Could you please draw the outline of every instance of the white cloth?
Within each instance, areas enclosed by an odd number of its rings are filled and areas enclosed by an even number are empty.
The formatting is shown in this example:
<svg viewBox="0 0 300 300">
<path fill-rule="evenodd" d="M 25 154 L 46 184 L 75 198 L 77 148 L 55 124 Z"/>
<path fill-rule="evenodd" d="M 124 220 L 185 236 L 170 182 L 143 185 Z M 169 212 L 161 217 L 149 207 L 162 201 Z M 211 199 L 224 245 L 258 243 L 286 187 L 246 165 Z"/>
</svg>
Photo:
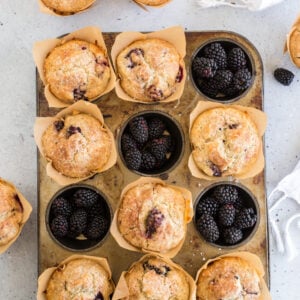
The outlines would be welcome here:
<svg viewBox="0 0 300 300">
<path fill-rule="evenodd" d="M 200 6 L 204 8 L 220 6 L 221 5 L 226 5 L 234 7 L 247 8 L 254 11 L 258 10 L 262 10 L 269 7 L 279 3 L 284 0 L 196 0 L 196 1 Z"/>
<path fill-rule="evenodd" d="M 300 161 L 299 161 L 292 172 L 286 176 L 279 182 L 275 188 L 270 194 L 268 200 L 270 213 L 284 200 L 288 198 L 294 200 L 300 205 L 300 165 Z M 295 220 L 300 218 L 300 206 L 299 207 L 299 211 L 294 214 L 287 219 L 284 227 L 283 225 L 283 230 L 280 230 L 278 225 L 275 221 L 271 219 L 270 222 L 275 241 L 276 241 L 278 251 L 282 253 L 286 252 L 289 261 L 293 260 L 298 254 L 296 249 L 293 244 L 290 234 L 290 227 Z M 300 222 L 298 219 L 297 226 L 300 230 Z"/>
</svg>

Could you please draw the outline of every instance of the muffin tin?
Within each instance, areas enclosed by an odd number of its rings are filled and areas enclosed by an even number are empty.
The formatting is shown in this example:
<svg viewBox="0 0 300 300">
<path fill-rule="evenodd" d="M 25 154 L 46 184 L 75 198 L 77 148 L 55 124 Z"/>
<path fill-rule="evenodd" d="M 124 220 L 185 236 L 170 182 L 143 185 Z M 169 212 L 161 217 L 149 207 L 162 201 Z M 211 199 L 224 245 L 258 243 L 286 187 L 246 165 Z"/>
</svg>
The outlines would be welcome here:
<svg viewBox="0 0 300 300">
<path fill-rule="evenodd" d="M 173 169 L 154 175 L 171 184 L 177 184 L 190 190 L 195 201 L 205 188 L 220 180 L 224 181 L 224 178 L 214 178 L 210 181 L 194 178 L 187 168 L 188 159 L 191 150 L 188 137 L 189 115 L 199 100 L 208 100 L 196 90 L 190 78 L 187 78 L 183 95 L 179 100 L 171 103 L 147 105 L 128 102 L 118 99 L 114 91 L 102 96 L 96 103 L 101 109 L 107 125 L 113 132 L 116 139 L 129 118 L 133 115 L 145 110 L 161 111 L 168 114 L 180 124 L 185 138 L 183 142 L 184 149 L 181 159 Z M 251 57 L 254 67 L 253 73 L 255 74 L 252 85 L 243 96 L 236 100 L 236 104 L 263 109 L 263 67 L 259 54 L 252 44 L 243 37 L 235 33 L 220 31 L 213 31 L 209 32 L 186 32 L 187 48 L 187 54 L 185 60 L 187 70 L 189 70 L 192 56 L 197 49 L 211 40 L 230 40 L 237 43 L 243 47 Z M 53 195 L 62 188 L 46 175 L 46 160 L 38 155 L 38 186 L 39 208 L 39 274 L 48 267 L 56 264 L 73 253 L 54 242 L 46 230 L 45 216 L 48 203 Z M 250 190 L 258 202 L 260 221 L 256 232 L 250 240 L 235 249 L 256 253 L 261 259 L 265 269 L 266 281 L 269 282 L 269 264 L 267 214 L 265 187 L 265 175 L 263 171 L 254 177 L 237 181 Z M 173 258 L 174 262 L 179 264 L 194 278 L 197 270 L 204 264 L 206 260 L 222 254 L 231 253 L 232 249 L 217 247 L 205 242 L 198 233 L 193 223 L 190 223 L 184 245 L 178 255 Z M 119 156 L 117 163 L 114 167 L 85 181 L 84 183 L 98 188 L 106 197 L 113 211 L 115 211 L 122 189 L 129 183 L 137 179 L 141 175 L 128 170 Z M 132 263 L 142 257 L 142 253 L 133 252 L 120 248 L 111 235 L 109 234 L 102 245 L 84 253 L 86 254 L 107 257 L 113 273 L 113 280 L 117 282 L 123 270 L 127 270 Z M 44 87 L 37 72 L 37 116 L 45 117 L 55 115 L 60 109 L 49 108 L 44 95 Z M 109 51 L 117 34 L 113 33 L 104 33 L 104 38 Z M 228 182 L 236 182 L 236 179 L 229 177 Z"/>
</svg>

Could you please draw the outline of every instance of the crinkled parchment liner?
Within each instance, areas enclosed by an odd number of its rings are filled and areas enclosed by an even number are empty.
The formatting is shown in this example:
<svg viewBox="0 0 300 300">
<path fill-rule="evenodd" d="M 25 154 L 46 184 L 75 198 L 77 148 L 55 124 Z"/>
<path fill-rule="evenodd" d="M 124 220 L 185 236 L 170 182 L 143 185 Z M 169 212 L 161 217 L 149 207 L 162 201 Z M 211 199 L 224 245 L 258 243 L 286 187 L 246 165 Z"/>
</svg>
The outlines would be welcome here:
<svg viewBox="0 0 300 300">
<path fill-rule="evenodd" d="M 17 239 L 21 233 L 23 227 L 29 218 L 32 211 L 32 207 L 31 205 L 15 186 L 11 183 L 7 181 L 2 178 L 0 178 L 0 182 L 2 182 L 6 184 L 11 186 L 16 192 L 16 193 L 18 196 L 22 205 L 23 211 L 23 215 L 22 220 L 20 225 L 19 230 L 16 236 L 5 245 L 0 246 L 0 254 L 4 253 Z"/>
<path fill-rule="evenodd" d="M 138 248 L 134 246 L 127 242 L 120 232 L 118 226 L 117 222 L 117 218 L 120 206 L 123 198 L 127 191 L 134 187 L 138 185 L 153 183 L 161 184 L 166 187 L 169 187 L 180 192 L 184 197 L 186 201 L 186 205 L 185 218 L 187 224 L 192 220 L 193 216 L 193 210 L 192 195 L 190 191 L 184 188 L 172 185 L 168 185 L 163 181 L 157 178 L 147 177 L 142 177 L 137 180 L 129 184 L 123 189 L 121 194 L 120 199 L 117 210 L 115 212 L 112 222 L 110 230 L 111 233 L 119 245 L 121 247 L 131 251 L 150 253 L 158 254 L 162 256 L 171 258 L 175 256 L 180 250 L 185 240 L 185 236 L 176 247 L 164 253 L 160 252 L 153 251 L 146 249 L 142 248 Z"/>
<path fill-rule="evenodd" d="M 73 32 L 61 38 L 49 39 L 41 41 L 35 43 L 33 47 L 33 57 L 39 73 L 41 79 L 45 86 L 44 92 L 46 99 L 48 102 L 49 107 L 54 107 L 61 108 L 66 107 L 72 104 L 63 101 L 58 98 L 50 91 L 49 84 L 47 84 L 44 74 L 44 63 L 45 59 L 51 50 L 57 46 L 65 42 L 73 39 L 77 39 L 96 44 L 103 49 L 108 60 L 111 74 L 110 79 L 105 90 L 98 96 L 93 99 L 89 100 L 89 102 L 93 101 L 97 99 L 103 95 L 111 91 L 115 86 L 116 80 L 116 76 L 112 64 L 110 60 L 104 40 L 102 34 L 101 30 L 97 27 L 89 26 Z"/>
<path fill-rule="evenodd" d="M 195 300 L 196 288 L 195 282 L 191 276 L 180 266 L 174 263 L 171 259 L 164 257 L 160 255 L 150 254 L 146 254 L 139 260 L 131 265 L 128 271 L 124 271 L 122 272 L 116 287 L 112 300 L 124 299 L 128 297 L 129 295 L 129 291 L 125 277 L 126 273 L 130 271 L 136 264 L 140 263 L 144 260 L 148 258 L 155 257 L 162 259 L 167 264 L 180 271 L 184 273 L 188 282 L 190 289 L 190 293 L 189 300 Z"/>
<path fill-rule="evenodd" d="M 293 25 L 288 35 L 287 34 L 287 39 L 285 45 L 284 52 L 288 51 L 288 52 L 293 63 L 298 67 L 300 67 L 300 16 L 299 16 Z"/>
<path fill-rule="evenodd" d="M 67 16 L 68 16 L 84 12 L 93 6 L 94 8 L 95 4 L 95 0 L 90 4 L 84 8 L 77 12 L 69 13 L 61 13 L 57 12 L 54 10 L 48 7 L 44 4 L 42 0 L 38 0 L 39 7 L 41 12 L 48 14 L 62 17 Z"/>
<path fill-rule="evenodd" d="M 250 107 L 243 106 L 237 105 L 226 105 L 218 103 L 205 101 L 199 101 L 197 105 L 190 115 L 190 121 L 189 132 L 190 132 L 193 124 L 198 115 L 205 111 L 213 108 L 222 107 L 231 107 L 239 110 L 244 112 L 248 114 L 257 126 L 259 136 L 262 137 L 266 129 L 267 121 L 267 117 L 265 113 L 260 110 Z M 256 161 L 247 172 L 241 174 L 235 175 L 230 175 L 236 178 L 243 179 L 253 177 L 258 174 L 263 170 L 265 162 L 264 157 L 262 141 L 261 144 L 258 157 Z M 226 176 L 216 177 L 207 175 L 198 168 L 195 162 L 191 152 L 188 162 L 188 166 L 191 173 L 195 177 L 202 179 L 211 180 L 215 180 L 223 177 L 224 178 L 230 176 Z"/>
<path fill-rule="evenodd" d="M 88 114 L 96 118 L 104 126 L 108 133 L 110 137 L 112 142 L 111 153 L 109 158 L 107 162 L 103 168 L 86 177 L 82 178 L 72 178 L 65 176 L 57 171 L 52 165 L 51 161 L 49 161 L 46 168 L 47 174 L 51 178 L 61 185 L 67 185 L 79 182 L 87 179 L 98 173 L 102 172 L 112 167 L 116 163 L 117 159 L 117 152 L 114 138 L 113 134 L 105 124 L 102 114 L 100 110 L 97 105 L 81 100 L 66 108 L 60 111 L 56 116 L 52 117 L 37 117 L 34 127 L 34 135 L 35 141 L 37 145 L 42 156 L 45 157 L 42 145 L 42 137 L 45 130 L 57 119 L 73 113 L 74 111 Z"/>
<path fill-rule="evenodd" d="M 133 0 L 133 2 L 134 2 L 139 6 L 143 8 L 144 10 L 148 11 L 146 7 L 160 8 L 166 5 L 172 1 L 173 0 L 168 0 L 165 2 L 159 5 L 153 5 L 145 4 L 137 0 Z"/>
<path fill-rule="evenodd" d="M 238 257 L 246 261 L 256 270 L 258 275 L 260 278 L 261 295 L 259 299 L 262 300 L 271 300 L 271 296 L 264 279 L 264 268 L 259 257 L 256 255 L 252 253 L 244 251 L 239 251 L 241 252 L 235 252 L 230 253 L 222 255 L 221 255 L 213 259 L 210 259 L 198 270 L 195 281 L 195 282 L 197 286 L 198 279 L 200 274 L 211 262 L 219 260 L 225 257 Z"/>
<path fill-rule="evenodd" d="M 108 277 L 112 285 L 113 290 L 115 286 L 114 283 L 112 279 L 112 275 L 110 267 L 106 258 L 98 257 L 94 256 L 80 255 L 72 255 L 67 258 L 60 263 L 57 267 L 51 267 L 43 271 L 43 273 L 39 276 L 38 281 L 37 300 L 47 300 L 45 292 L 47 289 L 48 283 L 52 275 L 56 269 L 65 264 L 73 260 L 78 259 L 88 259 L 92 260 L 96 262 L 103 267 L 108 274 Z"/>
<path fill-rule="evenodd" d="M 126 47 L 135 41 L 147 39 L 152 38 L 156 38 L 164 40 L 174 45 L 179 54 L 181 58 L 181 62 L 180 63 L 183 68 L 183 76 L 182 80 L 179 84 L 175 92 L 164 100 L 152 102 L 142 101 L 131 97 L 125 93 L 120 84 L 120 78 L 117 79 L 116 84 L 115 90 L 118 97 L 122 99 L 127 101 L 143 103 L 148 104 L 154 104 L 171 102 L 179 99 L 182 95 L 184 89 L 186 77 L 186 71 L 185 67 L 184 58 L 186 54 L 186 41 L 184 31 L 182 27 L 178 26 L 174 26 L 163 30 L 149 33 L 145 34 L 138 32 L 124 32 L 117 35 L 114 43 L 111 50 L 111 55 L 113 64 L 117 73 L 117 67 L 116 60 L 119 53 Z"/>
</svg>

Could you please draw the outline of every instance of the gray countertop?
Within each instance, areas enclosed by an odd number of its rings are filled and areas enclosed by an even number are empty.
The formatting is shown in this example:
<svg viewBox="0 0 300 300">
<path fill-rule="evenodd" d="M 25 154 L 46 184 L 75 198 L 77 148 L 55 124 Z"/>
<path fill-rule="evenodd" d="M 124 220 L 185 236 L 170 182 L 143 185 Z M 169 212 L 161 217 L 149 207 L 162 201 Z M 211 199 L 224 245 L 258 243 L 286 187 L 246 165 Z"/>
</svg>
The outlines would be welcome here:
<svg viewBox="0 0 300 300">
<path fill-rule="evenodd" d="M 175 25 L 182 25 L 187 31 L 228 30 L 244 35 L 255 45 L 261 55 L 264 65 L 264 107 L 268 117 L 268 125 L 265 137 L 266 167 L 266 183 L 268 195 L 280 179 L 291 171 L 299 159 L 300 141 L 299 137 L 300 125 L 299 113 L 300 109 L 300 72 L 290 61 L 288 56 L 282 55 L 285 38 L 299 11 L 299 0 L 286 0 L 276 6 L 260 12 L 252 12 L 242 9 L 223 7 L 201 10 L 197 5 L 195 0 L 174 0 L 168 5 L 159 9 L 150 9 L 146 12 L 129 0 L 97 0 L 97 5 L 85 13 L 67 17 L 57 17 L 44 14 L 39 11 L 37 1 L 1 0 L 0 5 L 0 71 L 1 92 L 0 145 L 0 176 L 14 183 L 32 204 L 33 212 L 29 221 L 24 228 L 19 238 L 8 251 L 0 256 L 0 299 L 35 299 L 37 284 L 37 179 L 36 148 L 33 137 L 33 126 L 36 114 L 35 68 L 32 56 L 32 45 L 36 41 L 53 37 L 90 25 L 96 25 L 104 31 L 152 31 Z M 299 289 L 299 280 L 297 275 L 300 269 L 300 255 L 289 263 L 286 255 L 278 252 L 272 236 L 270 234 L 270 246 L 271 290 L 273 299 L 298 299 L 296 293 Z M 277 219 L 279 225 L 283 226 L 288 216 L 300 211 L 300 206 L 291 200 L 287 200 L 270 216 Z M 273 77 L 273 70 L 281 65 L 293 71 L 296 75 L 293 83 L 288 87 L 279 84 Z M 292 227 L 292 239 L 300 252 L 299 228 L 295 223 Z"/>
</svg>

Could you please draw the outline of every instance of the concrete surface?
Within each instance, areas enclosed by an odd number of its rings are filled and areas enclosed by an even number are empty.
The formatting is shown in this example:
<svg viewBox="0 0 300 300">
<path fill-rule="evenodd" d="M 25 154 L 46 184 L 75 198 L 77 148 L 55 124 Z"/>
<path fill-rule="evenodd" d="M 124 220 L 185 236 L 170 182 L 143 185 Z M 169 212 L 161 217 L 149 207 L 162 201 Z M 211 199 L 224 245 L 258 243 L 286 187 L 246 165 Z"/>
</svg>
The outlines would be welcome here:
<svg viewBox="0 0 300 300">
<path fill-rule="evenodd" d="M 187 30 L 229 30 L 237 32 L 248 38 L 259 50 L 264 64 L 265 88 L 265 110 L 268 116 L 268 128 L 265 136 L 266 146 L 266 168 L 267 188 L 268 194 L 283 176 L 289 173 L 299 159 L 300 141 L 299 137 L 300 129 L 300 87 L 299 83 L 300 71 L 293 66 L 287 56 L 283 56 L 283 47 L 286 35 L 299 12 L 299 0 L 286 0 L 278 5 L 261 12 L 256 12 L 226 7 L 201 10 L 196 4 L 196 0 L 175 0 L 162 9 L 150 9 L 146 12 L 129 0 L 99 0 L 94 8 L 85 13 L 64 18 L 46 15 L 39 11 L 37 1 L 0 0 L 0 81 L 2 86 L 0 96 L 1 109 L 0 128 L 0 176 L 14 183 L 31 202 L 34 209 L 31 217 L 18 240 L 6 253 L 0 256 L 0 299 L 35 299 L 37 283 L 37 232 L 36 149 L 32 132 L 36 111 L 35 78 L 35 68 L 32 57 L 32 46 L 35 41 L 60 35 L 88 25 L 97 25 L 104 31 L 151 31 L 179 24 Z M 271 270 L 271 288 L 273 299 L 277 300 L 290 299 L 299 299 L 296 293 L 299 289 L 300 255 L 290 263 L 285 255 L 279 253 L 272 238 L 270 236 Z M 279 66 L 284 66 L 295 72 L 296 78 L 290 87 L 279 85 L 273 78 L 273 70 Z M 280 225 L 284 224 L 287 215 L 300 211 L 300 206 L 288 199 L 275 213 Z M 293 226 L 293 240 L 300 251 L 299 229 Z"/>
</svg>

